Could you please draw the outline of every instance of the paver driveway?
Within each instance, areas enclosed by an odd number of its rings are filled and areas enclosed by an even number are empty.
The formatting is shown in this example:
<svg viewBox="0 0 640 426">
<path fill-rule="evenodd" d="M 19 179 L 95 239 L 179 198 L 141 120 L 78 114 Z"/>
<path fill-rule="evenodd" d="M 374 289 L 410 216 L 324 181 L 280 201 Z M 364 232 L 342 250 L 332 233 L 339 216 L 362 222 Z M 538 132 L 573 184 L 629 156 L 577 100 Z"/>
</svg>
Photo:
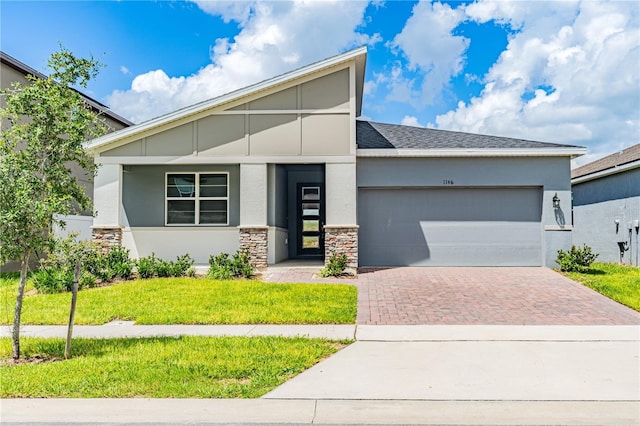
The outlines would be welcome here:
<svg viewBox="0 0 640 426">
<path fill-rule="evenodd" d="M 451 325 L 627 325 L 640 324 L 640 313 L 617 303 L 547 268 L 531 267 L 478 267 L 403 267 L 395 268 L 361 270 L 357 279 L 339 281 L 358 285 L 359 290 L 357 324 L 407 325 L 416 324 Z M 269 280 L 283 282 L 322 282 L 331 280 L 313 279 L 310 273 L 292 271 L 270 275 Z"/>
</svg>

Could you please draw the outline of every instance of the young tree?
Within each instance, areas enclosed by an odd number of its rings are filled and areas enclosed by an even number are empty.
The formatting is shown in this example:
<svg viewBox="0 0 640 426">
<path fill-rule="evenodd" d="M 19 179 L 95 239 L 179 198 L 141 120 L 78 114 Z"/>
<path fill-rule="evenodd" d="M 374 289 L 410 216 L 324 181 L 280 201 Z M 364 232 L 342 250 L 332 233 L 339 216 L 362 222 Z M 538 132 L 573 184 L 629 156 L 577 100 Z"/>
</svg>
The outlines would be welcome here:
<svg viewBox="0 0 640 426">
<path fill-rule="evenodd" d="M 72 164 L 78 164 L 91 179 L 96 171 L 92 159 L 83 149 L 83 142 L 106 133 L 107 128 L 104 120 L 85 103 L 79 92 L 71 87 L 86 87 L 88 81 L 97 75 L 100 64 L 94 59 L 78 58 L 62 47 L 60 52 L 52 54 L 47 64 L 53 73 L 45 79 L 28 76 L 28 84 L 14 83 L 11 88 L 1 91 L 7 105 L 0 110 L 3 128 L 0 140 L 0 227 L 0 264 L 10 261 L 17 261 L 21 264 L 12 335 L 12 358 L 20 358 L 20 321 L 24 292 L 30 260 L 47 251 L 53 239 L 52 227 L 55 222 L 65 225 L 53 215 L 63 215 L 91 208 L 91 201 L 76 178 L 71 172 Z"/>
</svg>

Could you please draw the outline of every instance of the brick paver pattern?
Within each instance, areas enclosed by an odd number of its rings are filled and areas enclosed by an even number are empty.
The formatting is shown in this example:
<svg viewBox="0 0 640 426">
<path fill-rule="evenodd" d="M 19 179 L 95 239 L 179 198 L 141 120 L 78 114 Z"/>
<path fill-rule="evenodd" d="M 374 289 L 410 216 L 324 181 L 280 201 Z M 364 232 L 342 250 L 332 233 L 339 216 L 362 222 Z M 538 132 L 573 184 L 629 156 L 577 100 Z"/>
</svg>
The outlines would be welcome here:
<svg viewBox="0 0 640 426">
<path fill-rule="evenodd" d="M 403 267 L 381 269 L 361 269 L 357 279 L 321 279 L 308 272 L 282 272 L 266 277 L 271 282 L 339 282 L 358 285 L 358 324 L 398 325 L 427 324 L 432 325 L 640 325 L 640 313 L 611 300 L 584 286 L 569 279 L 550 269 L 531 267 L 478 267 Z"/>
</svg>

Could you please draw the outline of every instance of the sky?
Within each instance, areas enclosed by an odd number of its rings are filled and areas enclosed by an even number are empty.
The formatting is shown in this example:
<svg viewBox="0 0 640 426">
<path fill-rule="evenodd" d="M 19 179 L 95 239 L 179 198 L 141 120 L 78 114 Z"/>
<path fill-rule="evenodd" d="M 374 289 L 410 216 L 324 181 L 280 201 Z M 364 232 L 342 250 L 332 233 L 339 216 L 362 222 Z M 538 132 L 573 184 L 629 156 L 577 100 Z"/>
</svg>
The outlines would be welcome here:
<svg viewBox="0 0 640 426">
<path fill-rule="evenodd" d="M 585 146 L 589 153 L 573 161 L 574 167 L 640 143 L 640 2 L 636 1 L 397 1 L 219 1 L 207 0 L 185 1 L 57 1 L 1 0 L 0 5 L 0 49 L 46 75 L 47 58 L 62 45 L 79 57 L 93 56 L 105 65 L 84 92 L 108 106 L 115 112 L 137 123 L 272 77 L 363 45 L 368 49 L 362 117 L 368 120 Z"/>
</svg>

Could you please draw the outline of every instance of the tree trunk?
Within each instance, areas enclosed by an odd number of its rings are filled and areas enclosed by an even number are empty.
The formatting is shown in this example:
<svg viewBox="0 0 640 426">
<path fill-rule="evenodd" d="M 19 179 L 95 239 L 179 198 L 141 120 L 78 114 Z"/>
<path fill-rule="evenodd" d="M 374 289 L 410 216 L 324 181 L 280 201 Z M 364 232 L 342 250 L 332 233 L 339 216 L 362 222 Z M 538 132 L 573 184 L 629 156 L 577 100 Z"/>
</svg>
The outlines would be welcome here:
<svg viewBox="0 0 640 426">
<path fill-rule="evenodd" d="M 21 313 L 25 287 L 26 285 L 30 253 L 28 252 L 22 256 L 20 276 L 20 280 L 18 290 L 14 315 L 12 334 L 12 359 L 20 359 L 20 333 Z"/>
<path fill-rule="evenodd" d="M 72 288 L 72 296 L 68 329 L 64 355 L 65 359 L 69 359 L 71 356 L 71 342 L 73 329 L 74 319 L 76 307 L 77 297 L 80 273 L 81 262 L 79 258 L 76 263 Z"/>
</svg>

